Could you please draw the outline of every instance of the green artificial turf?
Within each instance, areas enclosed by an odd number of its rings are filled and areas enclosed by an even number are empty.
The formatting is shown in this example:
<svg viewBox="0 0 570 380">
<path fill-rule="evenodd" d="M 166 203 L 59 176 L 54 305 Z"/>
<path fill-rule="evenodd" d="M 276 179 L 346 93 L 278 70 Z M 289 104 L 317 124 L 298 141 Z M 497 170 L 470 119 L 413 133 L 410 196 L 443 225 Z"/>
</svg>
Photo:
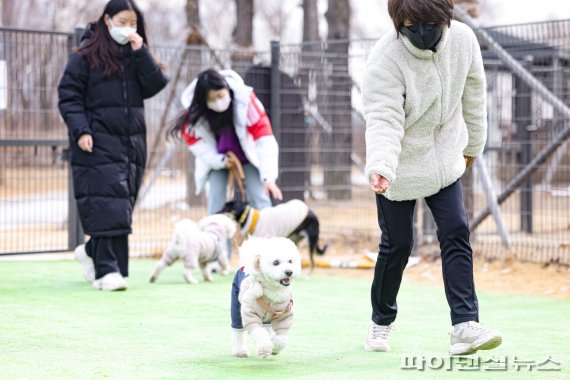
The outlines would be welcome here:
<svg viewBox="0 0 570 380">
<path fill-rule="evenodd" d="M 356 379 L 464 378 L 481 379 L 570 378 L 570 301 L 535 297 L 480 293 L 481 322 L 502 332 L 505 341 L 494 351 L 480 351 L 474 358 L 482 363 L 477 371 L 463 372 L 456 363 L 452 371 L 446 370 L 451 361 L 446 355 L 448 349 L 449 313 L 442 288 L 403 283 L 399 298 L 400 313 L 391 337 L 392 351 L 388 353 L 369 353 L 362 350 L 370 317 L 369 280 L 321 276 L 298 279 L 294 288 L 295 320 L 289 335 L 289 346 L 279 355 L 264 359 L 255 357 L 252 344 L 250 358 L 235 358 L 230 355 L 229 298 L 232 277 L 215 276 L 215 282 L 188 285 L 182 281 L 180 263 L 165 270 L 155 285 L 146 281 L 155 262 L 143 260 L 132 260 L 127 292 L 106 293 L 93 289 L 82 278 L 80 265 L 71 261 L 36 262 L 0 261 L 0 379 Z M 406 357 L 428 358 L 436 366 L 442 362 L 444 368 L 436 370 L 425 367 L 425 371 L 401 369 Z M 527 367 L 514 368 L 517 360 L 537 365 L 550 357 L 562 365 L 549 367 L 562 371 L 546 372 L 528 371 Z M 507 360 L 508 370 L 491 372 L 483 362 L 493 358 Z"/>
</svg>

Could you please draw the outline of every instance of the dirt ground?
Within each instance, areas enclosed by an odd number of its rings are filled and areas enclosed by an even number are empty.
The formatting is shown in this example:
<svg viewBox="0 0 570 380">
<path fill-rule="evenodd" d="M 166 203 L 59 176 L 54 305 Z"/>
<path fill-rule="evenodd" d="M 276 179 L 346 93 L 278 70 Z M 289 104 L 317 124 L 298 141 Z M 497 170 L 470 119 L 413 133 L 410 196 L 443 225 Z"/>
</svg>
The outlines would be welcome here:
<svg viewBox="0 0 570 380">
<path fill-rule="evenodd" d="M 512 262 L 508 263 L 496 261 L 490 262 L 476 258 L 474 270 L 475 281 L 477 290 L 501 293 L 534 295 L 570 299 L 570 268 L 557 265 L 544 265 L 533 263 Z M 404 281 L 421 284 L 436 285 L 442 285 L 441 260 L 424 259 L 419 263 L 406 269 L 404 273 Z M 367 278 L 372 282 L 373 274 L 373 269 L 340 269 L 316 268 L 314 274 Z"/>
<path fill-rule="evenodd" d="M 570 267 L 554 264 L 542 264 L 516 261 L 512 260 L 487 260 L 477 256 L 474 260 L 474 274 L 477 291 L 483 291 L 512 294 L 521 294 L 570 299 Z M 404 282 L 431 285 L 443 285 L 441 266 L 441 259 L 429 256 L 420 256 L 420 261 L 416 264 L 407 268 L 404 273 Z M 372 281 L 374 269 L 368 269 L 317 268 L 313 274 L 364 278 Z M 366 259 L 362 259 L 358 262 L 366 262 Z M 353 261 L 356 255 L 351 255 Z M 346 255 L 343 259 L 350 259 Z"/>
</svg>

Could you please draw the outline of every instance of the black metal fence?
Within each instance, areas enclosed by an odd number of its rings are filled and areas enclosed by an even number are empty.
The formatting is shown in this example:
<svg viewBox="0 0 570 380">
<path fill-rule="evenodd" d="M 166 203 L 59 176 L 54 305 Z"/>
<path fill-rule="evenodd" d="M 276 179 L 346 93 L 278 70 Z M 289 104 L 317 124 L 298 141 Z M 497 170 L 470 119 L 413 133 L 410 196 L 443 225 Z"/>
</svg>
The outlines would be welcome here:
<svg viewBox="0 0 570 380">
<path fill-rule="evenodd" d="M 197 219 L 206 214 L 204 198 L 193 194 L 193 159 L 180 142 L 166 140 L 164 130 L 180 111 L 179 95 L 200 70 L 210 67 L 232 68 L 240 73 L 254 88 L 269 112 L 280 147 L 280 185 L 286 197 L 305 199 L 320 218 L 323 237 L 347 253 L 376 249 L 379 233 L 373 196 L 364 177 L 364 123 L 360 110 L 360 78 L 368 54 L 375 40 L 323 42 L 281 46 L 276 41 L 268 51 L 241 53 L 194 47 L 164 46 L 151 47 L 155 57 L 167 64 L 171 82 L 165 90 L 146 104 L 150 159 L 146 178 L 134 216 L 134 232 L 131 238 L 133 255 L 146 255 L 160 253 L 170 236 L 173 222 L 186 217 Z M 0 81 L 2 77 L 2 61 L 7 69 L 7 80 L 0 83 L 0 107 L 3 90 L 8 100 L 0 115 L 0 253 L 65 250 L 81 239 L 68 189 L 68 174 L 63 152 L 66 142 L 66 129 L 58 115 L 56 87 L 72 45 L 73 34 L 49 33 L 0 29 Z M 487 218 L 475 230 L 473 241 L 478 252 L 494 256 L 512 251 L 524 259 L 569 262 L 570 226 L 570 154 L 566 141 L 521 187 L 501 205 L 500 216 L 506 226 L 511 250 L 505 251 L 496 227 L 496 219 Z M 527 87 L 494 55 L 483 48 L 488 81 L 489 139 L 484 158 L 496 194 L 500 194 L 509 182 L 539 150 L 550 143 L 555 135 L 570 123 Z M 494 38 L 565 103 L 570 105 L 570 24 L 569 20 L 487 29 Z M 482 185 L 481 170 L 476 168 L 464 179 L 467 207 L 472 219 L 489 205 Z M 417 246 L 428 251 L 435 240 L 433 224 L 420 203 L 417 221 Z"/>
<path fill-rule="evenodd" d="M 77 241 L 71 241 L 68 232 L 68 219 L 74 220 L 74 202 L 69 203 L 68 181 L 68 169 L 63 159 L 63 152 L 68 143 L 57 109 L 57 99 L 56 88 L 73 41 L 71 34 L 52 32 L 0 29 L 0 253 L 60 251 L 65 250 Z"/>
<path fill-rule="evenodd" d="M 495 191 L 498 196 L 506 193 L 508 185 L 514 177 L 530 164 L 539 153 L 554 143 L 557 136 L 570 127 L 570 118 L 559 112 L 520 76 L 513 74 L 495 54 L 484 46 L 483 51 L 488 83 L 489 135 L 485 157 Z M 517 191 L 508 197 L 501 206 L 502 219 L 507 228 L 513 250 L 519 257 L 547 261 L 560 261 L 570 263 L 570 155 L 569 141 L 565 140 L 546 161 L 538 166 Z M 488 28 L 488 34 L 568 107 L 570 104 L 570 21 L 565 20 L 522 25 Z M 497 250 L 498 242 L 496 238 L 497 221 L 489 218 L 476 229 L 475 241 L 484 243 L 486 249 Z M 476 186 L 473 196 L 472 214 L 477 217 L 478 212 L 486 207 L 488 201 L 479 195 Z M 480 182 L 480 171 L 474 176 Z"/>
</svg>

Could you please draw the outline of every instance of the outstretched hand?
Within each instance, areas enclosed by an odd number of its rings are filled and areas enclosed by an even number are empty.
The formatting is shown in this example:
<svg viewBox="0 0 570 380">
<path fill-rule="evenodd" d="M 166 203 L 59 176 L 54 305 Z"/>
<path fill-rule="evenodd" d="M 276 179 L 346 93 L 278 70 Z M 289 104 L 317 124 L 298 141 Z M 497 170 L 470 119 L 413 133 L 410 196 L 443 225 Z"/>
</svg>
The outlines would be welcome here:
<svg viewBox="0 0 570 380">
<path fill-rule="evenodd" d="M 384 177 L 376 173 L 373 173 L 370 178 L 371 179 L 371 183 L 370 187 L 372 191 L 378 194 L 384 194 L 387 190 L 389 186 L 389 181 Z"/>
<path fill-rule="evenodd" d="M 263 184 L 263 188 L 266 194 L 271 195 L 274 199 L 278 200 L 282 200 L 283 198 L 282 193 L 278 186 L 273 182 L 266 182 Z"/>
</svg>

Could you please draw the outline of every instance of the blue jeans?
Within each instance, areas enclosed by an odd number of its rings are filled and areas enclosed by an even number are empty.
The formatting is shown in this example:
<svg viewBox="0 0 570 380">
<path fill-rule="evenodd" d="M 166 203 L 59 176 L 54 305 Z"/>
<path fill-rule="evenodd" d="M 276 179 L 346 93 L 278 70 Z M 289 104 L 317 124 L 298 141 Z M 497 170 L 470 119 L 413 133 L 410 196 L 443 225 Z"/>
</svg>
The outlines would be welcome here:
<svg viewBox="0 0 570 380">
<path fill-rule="evenodd" d="M 433 215 L 437 226 L 437 234 L 440 244 L 445 294 L 451 311 L 452 325 L 473 320 L 478 322 L 478 305 L 473 278 L 472 250 L 469 241 L 470 231 L 465 211 L 461 184 L 459 180 L 428 198 L 424 198 Z M 413 215 L 416 201 L 391 201 L 381 195 L 376 195 L 378 222 L 382 232 L 380 247 L 375 269 L 371 292 L 372 310 L 372 321 L 379 325 L 389 325 L 396 319 L 397 309 L 396 299 L 402 280 L 402 276 L 412 250 L 413 242 Z"/>
<path fill-rule="evenodd" d="M 209 215 L 213 214 L 221 210 L 226 202 L 228 179 L 228 172 L 225 168 L 220 170 L 213 170 L 209 172 L 208 180 L 210 185 L 209 189 L 207 207 L 207 211 Z M 271 199 L 263 190 L 263 184 L 260 179 L 258 169 L 254 166 L 248 163 L 243 166 L 245 177 L 245 183 L 247 199 L 253 208 L 260 209 L 272 206 Z"/>
</svg>

